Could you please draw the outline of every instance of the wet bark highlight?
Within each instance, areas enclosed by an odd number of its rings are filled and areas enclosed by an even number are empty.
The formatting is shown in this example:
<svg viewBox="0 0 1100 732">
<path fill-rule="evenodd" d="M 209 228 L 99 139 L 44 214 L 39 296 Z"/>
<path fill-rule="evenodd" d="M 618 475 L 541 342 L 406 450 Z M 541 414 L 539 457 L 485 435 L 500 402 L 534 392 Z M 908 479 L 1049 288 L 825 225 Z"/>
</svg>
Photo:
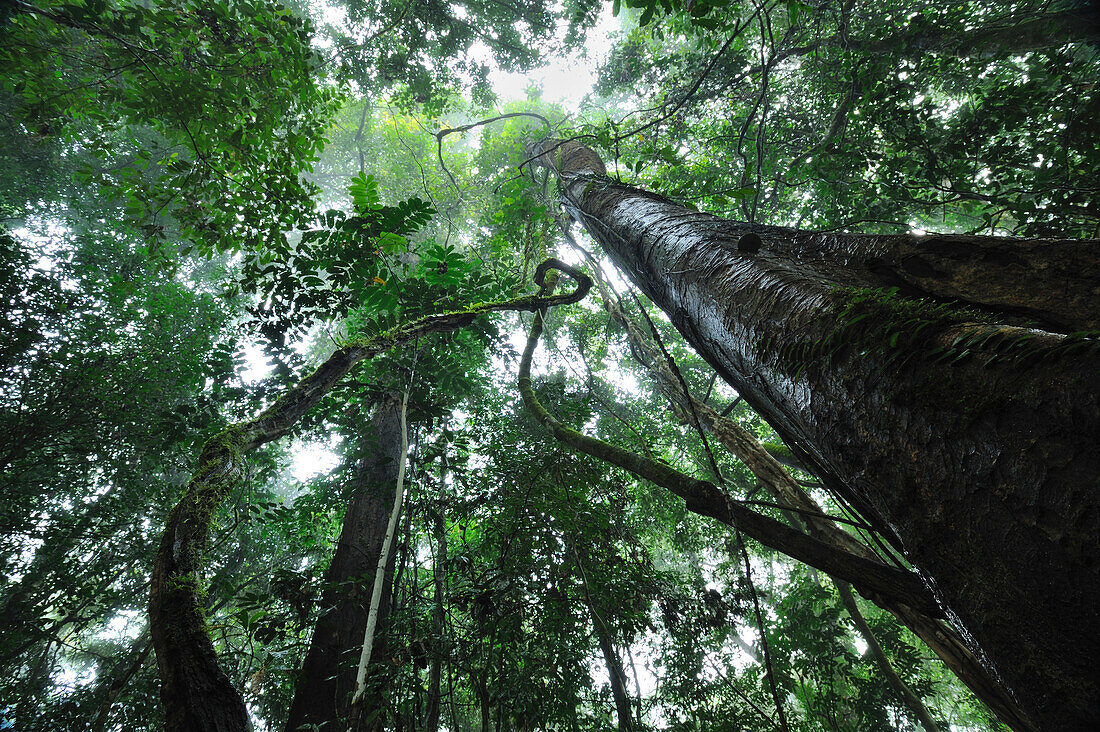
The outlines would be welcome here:
<svg viewBox="0 0 1100 732">
<path fill-rule="evenodd" d="M 564 205 L 640 288 L 663 309 L 687 340 L 780 434 L 798 459 L 889 537 L 920 572 L 970 647 L 1042 729 L 1081 729 L 1100 724 L 1100 688 L 1093 673 L 1100 648 L 1100 408 L 1100 349 L 1093 334 L 1068 336 L 1058 332 L 1089 323 L 1100 310 L 1100 290 L 1089 283 L 1097 270 L 1100 246 L 1095 240 L 1065 243 L 972 237 L 957 247 L 945 236 L 941 255 L 914 241 L 924 264 L 913 262 L 902 243 L 877 242 L 895 255 L 860 258 L 866 240 L 742 224 L 705 214 L 607 178 L 583 153 L 551 153 L 552 141 L 532 151 L 559 174 Z M 1072 296 L 1055 303 L 1028 279 L 1028 272 L 1060 271 Z M 762 237 L 759 253 L 738 252 L 736 242 L 748 230 Z M 958 251 L 970 274 L 950 271 L 952 251 Z M 998 294 L 997 279 L 1015 272 L 1008 294 Z M 938 290 L 930 281 L 955 283 L 956 291 Z M 1076 271 L 1057 263 L 1067 251 Z M 1036 319 L 1038 328 L 1020 326 L 1020 317 Z"/>
</svg>

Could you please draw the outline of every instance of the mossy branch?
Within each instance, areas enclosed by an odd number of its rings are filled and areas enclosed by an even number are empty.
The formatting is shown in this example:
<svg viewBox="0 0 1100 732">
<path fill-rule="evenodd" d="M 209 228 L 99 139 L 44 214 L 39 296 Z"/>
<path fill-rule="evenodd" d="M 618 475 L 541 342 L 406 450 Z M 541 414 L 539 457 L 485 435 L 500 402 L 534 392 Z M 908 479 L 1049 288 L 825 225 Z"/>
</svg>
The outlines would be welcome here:
<svg viewBox="0 0 1100 732">
<path fill-rule="evenodd" d="M 200 570 L 214 513 L 224 498 L 243 479 L 245 453 L 287 434 L 357 363 L 429 334 L 457 330 L 481 315 L 492 312 L 519 310 L 533 311 L 579 301 L 587 294 L 592 280 L 559 260 L 550 259 L 539 265 L 534 276 L 540 285 L 548 271 L 558 269 L 575 279 L 574 291 L 554 296 L 530 295 L 499 302 L 478 304 L 464 310 L 427 316 L 368 339 L 355 341 L 337 350 L 317 369 L 288 390 L 256 418 L 229 427 L 207 441 L 202 450 L 198 468 L 181 499 L 169 515 L 160 542 L 152 578 L 149 609 L 151 631 L 162 681 L 162 696 L 166 709 L 166 727 L 169 732 L 191 732 L 249 730 L 250 722 L 239 692 L 221 669 L 206 628 L 202 610 Z"/>
</svg>

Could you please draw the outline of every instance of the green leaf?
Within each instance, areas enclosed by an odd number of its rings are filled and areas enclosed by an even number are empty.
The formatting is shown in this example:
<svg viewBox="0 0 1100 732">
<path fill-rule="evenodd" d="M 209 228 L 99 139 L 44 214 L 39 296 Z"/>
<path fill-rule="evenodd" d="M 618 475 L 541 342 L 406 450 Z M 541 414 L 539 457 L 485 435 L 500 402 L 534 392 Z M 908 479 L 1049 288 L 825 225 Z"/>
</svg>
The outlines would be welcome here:
<svg viewBox="0 0 1100 732">
<path fill-rule="evenodd" d="M 355 210 L 361 213 L 365 213 L 380 205 L 379 187 L 377 180 L 370 174 L 359 173 L 353 178 L 347 190 L 352 199 Z"/>
</svg>

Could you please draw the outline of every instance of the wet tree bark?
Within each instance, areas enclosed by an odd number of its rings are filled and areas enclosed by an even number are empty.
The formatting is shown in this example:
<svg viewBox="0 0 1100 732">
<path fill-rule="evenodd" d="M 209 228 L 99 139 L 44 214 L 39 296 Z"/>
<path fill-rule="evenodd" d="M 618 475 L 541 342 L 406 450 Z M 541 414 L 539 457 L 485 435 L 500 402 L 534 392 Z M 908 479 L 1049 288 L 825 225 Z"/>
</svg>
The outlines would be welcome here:
<svg viewBox="0 0 1100 732">
<path fill-rule="evenodd" d="M 350 501 L 332 561 L 325 574 L 321 610 L 299 678 L 285 729 L 290 732 L 306 729 L 322 732 L 343 732 L 347 725 L 351 696 L 355 689 L 357 665 L 361 648 L 372 584 L 394 497 L 401 443 L 400 398 L 386 394 L 377 405 L 369 428 L 363 436 L 362 456 L 358 462 Z M 388 566 L 379 611 L 379 623 L 383 625 L 389 610 L 394 553 Z M 362 716 L 368 719 L 377 708 L 377 699 L 364 696 Z"/>
<path fill-rule="evenodd" d="M 862 253 L 867 239 L 746 225 L 701 213 L 609 179 L 597 154 L 579 144 L 548 141 L 531 151 L 560 176 L 564 204 L 641 289 L 662 308 L 689 342 L 779 433 L 801 461 L 891 539 L 919 571 L 973 651 L 1009 689 L 1041 729 L 1086 729 L 1100 723 L 1100 689 L 1094 671 L 1100 648 L 1100 383 L 1100 349 L 1095 338 L 1059 334 L 1091 322 L 1100 311 L 1100 242 L 937 237 L 878 237 L 874 257 Z M 1046 271 L 1060 283 L 1053 298 L 1033 283 Z M 1020 316 L 1036 321 L 1044 329 L 1021 327 Z M 936 288 L 938 282 L 956 283 L 953 291 Z M 951 252 L 957 251 L 965 264 L 953 264 Z"/>
<path fill-rule="evenodd" d="M 877 556 L 867 546 L 826 518 L 820 506 L 784 469 L 781 461 L 772 453 L 787 451 L 762 446 L 751 433 L 686 392 L 668 365 L 621 308 L 611 300 L 602 282 L 597 280 L 606 310 L 625 331 L 635 358 L 649 371 L 659 388 L 669 400 L 675 414 L 688 425 L 696 422 L 750 470 L 767 492 L 784 504 L 796 510 L 795 525 L 804 526 L 810 534 L 855 555 L 877 560 Z M 923 614 L 890 598 L 878 596 L 874 601 L 893 615 L 923 641 L 960 680 L 1003 721 L 1016 730 L 1032 732 L 1036 729 L 1005 689 L 978 660 L 956 632 L 941 621 Z"/>
<path fill-rule="evenodd" d="M 590 605 L 590 611 L 593 617 L 593 624 L 609 676 L 609 681 L 616 710 L 617 728 L 620 732 L 629 732 L 633 731 L 630 697 L 626 690 L 626 679 L 621 660 L 616 652 L 610 632 L 599 616 L 594 606 Z"/>
</svg>

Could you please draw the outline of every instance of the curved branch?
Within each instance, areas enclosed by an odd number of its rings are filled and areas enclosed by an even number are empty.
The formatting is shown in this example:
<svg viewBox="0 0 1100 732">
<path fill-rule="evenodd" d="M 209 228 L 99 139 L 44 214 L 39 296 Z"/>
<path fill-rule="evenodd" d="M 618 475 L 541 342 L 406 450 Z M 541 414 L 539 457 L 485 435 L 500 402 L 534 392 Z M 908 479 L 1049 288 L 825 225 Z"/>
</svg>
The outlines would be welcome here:
<svg viewBox="0 0 1100 732">
<path fill-rule="evenodd" d="M 592 281 L 574 268 L 552 259 L 541 263 L 535 273 L 539 285 L 549 269 L 561 270 L 576 282 L 574 291 L 554 296 L 531 295 L 500 302 L 479 304 L 462 311 L 427 316 L 366 340 L 354 342 L 336 351 L 318 369 L 291 388 L 253 420 L 230 426 L 204 444 L 198 468 L 180 501 L 169 514 L 156 557 L 149 601 L 150 626 L 161 679 L 167 732 L 241 732 L 250 729 L 250 720 L 239 692 L 221 668 L 205 624 L 200 577 L 209 532 L 217 507 L 245 475 L 244 454 L 288 433 L 357 363 L 431 333 L 452 331 L 465 326 L 483 313 L 516 310 L 538 311 L 543 308 L 577 302 L 586 295 Z"/>
<path fill-rule="evenodd" d="M 538 401 L 532 386 L 530 372 L 533 354 L 543 330 L 542 313 L 537 311 L 520 364 L 518 385 L 524 404 L 537 420 L 549 429 L 557 439 L 574 449 L 620 467 L 637 476 L 651 481 L 684 499 L 688 510 L 712 518 L 737 529 L 766 546 L 849 582 L 870 598 L 884 597 L 907 605 L 931 616 L 940 617 L 942 612 L 918 576 L 844 551 L 768 517 L 759 514 L 731 500 L 712 483 L 694 478 L 666 464 L 649 459 L 599 439 L 587 436 L 562 424 Z M 542 279 L 536 274 L 536 283 Z"/>
<path fill-rule="evenodd" d="M 501 120 L 519 117 L 529 117 L 539 120 L 549 129 L 553 126 L 547 118 L 536 113 L 528 112 L 515 112 L 501 115 L 456 127 L 449 127 L 434 133 L 437 140 L 437 157 L 442 168 L 455 188 L 461 190 L 451 171 L 447 168 L 442 155 L 442 148 L 443 138 L 450 134 L 463 132 Z"/>
</svg>

